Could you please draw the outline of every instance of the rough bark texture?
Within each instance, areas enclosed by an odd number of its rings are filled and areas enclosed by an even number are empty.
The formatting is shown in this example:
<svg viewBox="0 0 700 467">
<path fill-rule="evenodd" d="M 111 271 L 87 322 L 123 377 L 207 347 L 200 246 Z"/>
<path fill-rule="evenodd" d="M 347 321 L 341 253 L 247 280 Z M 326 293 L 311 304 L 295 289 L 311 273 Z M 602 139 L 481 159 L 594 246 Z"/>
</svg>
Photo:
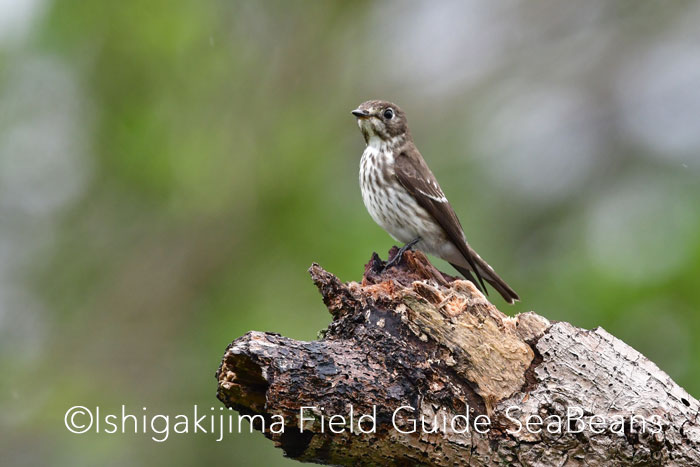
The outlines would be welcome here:
<svg viewBox="0 0 700 467">
<path fill-rule="evenodd" d="M 470 283 L 438 272 L 420 252 L 407 252 L 399 265 L 381 274 L 383 263 L 375 254 L 365 269 L 362 283 L 344 283 L 314 263 L 309 271 L 334 319 L 321 340 L 310 342 L 295 341 L 273 333 L 251 332 L 229 344 L 217 373 L 219 400 L 243 414 L 260 415 L 254 424 L 290 457 L 301 461 L 343 465 L 700 465 L 700 426 L 697 420 L 699 403 L 654 364 L 603 329 L 583 330 L 564 322 L 553 323 L 531 312 L 510 318 L 499 311 Z M 358 434 L 358 416 L 376 414 L 375 433 Z M 366 416 L 361 427 L 370 431 L 373 422 Z M 411 430 L 414 418 L 418 420 L 416 433 L 401 433 Z M 269 428 L 278 420 L 276 431 Z"/>
</svg>

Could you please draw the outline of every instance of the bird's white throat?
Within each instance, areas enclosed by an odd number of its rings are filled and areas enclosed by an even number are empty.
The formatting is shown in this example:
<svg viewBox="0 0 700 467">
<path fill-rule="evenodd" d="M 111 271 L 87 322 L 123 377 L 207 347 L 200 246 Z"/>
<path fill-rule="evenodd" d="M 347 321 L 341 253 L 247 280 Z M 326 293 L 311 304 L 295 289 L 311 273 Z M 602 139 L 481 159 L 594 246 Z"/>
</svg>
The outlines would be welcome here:
<svg viewBox="0 0 700 467">
<path fill-rule="evenodd" d="M 376 134 L 372 134 L 369 139 L 366 146 L 365 152 L 369 151 L 374 152 L 392 152 L 399 144 L 402 140 L 402 136 L 393 137 L 387 141 L 382 139 Z"/>
<path fill-rule="evenodd" d="M 395 145 L 396 143 L 395 138 L 389 141 L 385 141 L 377 136 L 372 136 L 369 140 L 362 156 L 363 163 L 361 165 L 361 169 L 366 169 L 365 163 L 370 160 L 374 163 L 379 163 L 382 167 L 386 164 L 393 164 L 394 158 Z M 376 170 L 380 170 L 378 166 Z"/>
</svg>

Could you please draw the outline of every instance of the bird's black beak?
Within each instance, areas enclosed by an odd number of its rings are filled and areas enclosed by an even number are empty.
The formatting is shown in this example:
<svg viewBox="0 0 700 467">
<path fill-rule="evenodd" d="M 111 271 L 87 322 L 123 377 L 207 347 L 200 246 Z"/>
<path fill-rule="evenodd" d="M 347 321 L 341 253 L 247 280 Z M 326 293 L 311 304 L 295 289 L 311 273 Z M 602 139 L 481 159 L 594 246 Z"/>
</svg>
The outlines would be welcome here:
<svg viewBox="0 0 700 467">
<path fill-rule="evenodd" d="M 370 116 L 370 114 L 368 110 L 354 109 L 356 110 L 351 111 L 352 114 L 358 118 L 366 118 Z"/>
</svg>

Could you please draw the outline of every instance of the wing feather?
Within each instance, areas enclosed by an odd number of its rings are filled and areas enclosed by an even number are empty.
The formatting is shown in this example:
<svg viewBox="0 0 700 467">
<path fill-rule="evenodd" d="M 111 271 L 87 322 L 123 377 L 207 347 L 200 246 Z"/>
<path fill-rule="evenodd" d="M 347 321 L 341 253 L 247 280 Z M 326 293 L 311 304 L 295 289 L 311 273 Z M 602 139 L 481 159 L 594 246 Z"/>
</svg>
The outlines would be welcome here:
<svg viewBox="0 0 700 467">
<path fill-rule="evenodd" d="M 420 206 L 424 208 L 443 229 L 451 242 L 455 245 L 471 267 L 478 280 L 482 290 L 487 294 L 483 279 L 476 264 L 472 250 L 466 242 L 461 224 L 434 176 L 423 159 L 414 147 L 407 147 L 395 159 L 394 170 L 399 183 L 415 198 Z"/>
</svg>

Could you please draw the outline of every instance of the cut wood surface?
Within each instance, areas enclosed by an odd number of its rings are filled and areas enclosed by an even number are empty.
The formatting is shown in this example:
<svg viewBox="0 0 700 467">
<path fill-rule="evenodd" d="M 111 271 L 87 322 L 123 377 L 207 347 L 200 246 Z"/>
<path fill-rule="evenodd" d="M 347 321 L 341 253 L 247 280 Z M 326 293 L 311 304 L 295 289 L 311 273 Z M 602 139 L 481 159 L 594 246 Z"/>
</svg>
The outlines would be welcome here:
<svg viewBox="0 0 700 467">
<path fill-rule="evenodd" d="M 586 331 L 563 321 L 554 323 L 532 312 L 509 317 L 500 312 L 468 281 L 457 279 L 436 270 L 422 253 L 408 251 L 399 265 L 382 272 L 384 264 L 375 253 L 365 268 L 362 282 L 343 282 L 314 263 L 309 271 L 334 319 L 319 341 L 302 342 L 271 333 L 252 331 L 229 344 L 217 373 L 219 400 L 252 420 L 255 428 L 260 430 L 291 458 L 307 462 L 340 465 L 512 465 L 543 466 L 578 465 L 700 465 L 700 425 L 697 419 L 699 403 L 651 361 L 601 328 Z"/>
</svg>

